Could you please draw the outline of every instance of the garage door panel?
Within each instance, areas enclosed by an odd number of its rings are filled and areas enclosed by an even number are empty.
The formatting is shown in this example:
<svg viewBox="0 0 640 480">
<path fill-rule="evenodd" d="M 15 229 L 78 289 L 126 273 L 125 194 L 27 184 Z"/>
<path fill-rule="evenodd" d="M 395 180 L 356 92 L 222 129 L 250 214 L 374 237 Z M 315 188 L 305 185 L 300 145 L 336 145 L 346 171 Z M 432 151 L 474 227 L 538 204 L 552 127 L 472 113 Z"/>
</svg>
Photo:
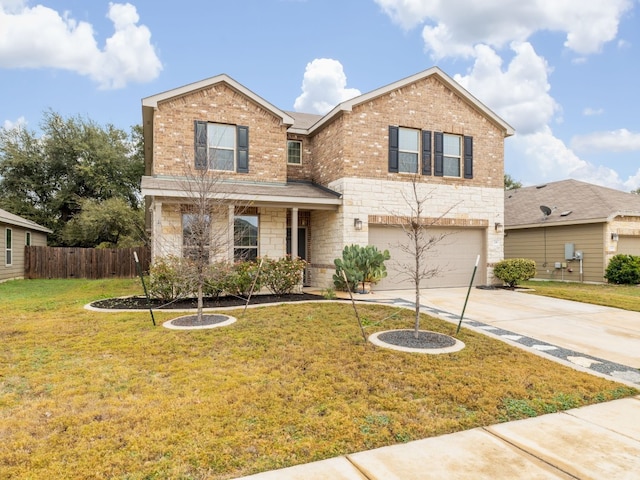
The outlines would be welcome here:
<svg viewBox="0 0 640 480">
<path fill-rule="evenodd" d="M 430 230 L 429 238 L 435 238 L 444 237 L 428 249 L 426 256 L 428 270 L 438 269 L 438 276 L 422 280 L 421 288 L 468 286 L 478 254 L 483 261 L 479 264 L 484 266 L 484 231 L 480 229 L 448 229 L 434 228 Z M 369 226 L 369 243 L 382 250 L 388 249 L 391 255 L 391 259 L 385 263 L 389 275 L 375 287 L 380 290 L 407 289 L 415 288 L 413 281 L 406 273 L 406 266 L 413 268 L 415 261 L 413 254 L 402 250 L 401 245 L 408 245 L 409 240 L 401 227 L 379 226 Z M 474 284 L 484 284 L 480 279 L 484 278 L 484 272 L 479 271 L 474 280 Z"/>
</svg>

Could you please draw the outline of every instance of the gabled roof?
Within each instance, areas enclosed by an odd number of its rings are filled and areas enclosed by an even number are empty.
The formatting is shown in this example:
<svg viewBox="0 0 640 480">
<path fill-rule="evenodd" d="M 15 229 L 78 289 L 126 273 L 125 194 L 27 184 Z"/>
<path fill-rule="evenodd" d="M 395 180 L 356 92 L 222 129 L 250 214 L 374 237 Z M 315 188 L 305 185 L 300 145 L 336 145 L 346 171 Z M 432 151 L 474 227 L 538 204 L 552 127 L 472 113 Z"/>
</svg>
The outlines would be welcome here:
<svg viewBox="0 0 640 480">
<path fill-rule="evenodd" d="M 459 84 L 437 67 L 433 67 L 385 86 L 343 102 L 339 104 L 310 127 L 306 133 L 311 133 L 329 121 L 335 116 L 345 111 L 351 111 L 354 106 L 369 102 L 376 98 L 398 89 L 430 77 L 436 77 L 449 88 L 460 96 L 472 107 L 476 109 L 504 130 L 506 136 L 512 136 L 515 132 L 514 128 L 506 122 L 471 94 Z M 296 130 L 298 125 L 293 125 Z"/>
<path fill-rule="evenodd" d="M 550 225 L 558 225 L 607 222 L 619 215 L 632 216 L 640 216 L 640 195 L 625 192 L 571 179 L 535 186 L 527 187 L 505 191 L 505 228 L 519 228 Z M 541 206 L 547 207 L 552 211 L 548 216 L 543 213 Z"/>
<path fill-rule="evenodd" d="M 186 95 L 218 84 L 223 83 L 249 98 L 266 110 L 271 112 L 275 116 L 280 118 L 283 124 L 287 125 L 291 125 L 295 122 L 290 115 L 271 104 L 224 73 L 216 76 L 150 96 L 142 99 L 143 113 L 143 117 L 146 107 L 152 109 L 157 107 L 160 102 Z"/>
<path fill-rule="evenodd" d="M 24 228 L 28 230 L 34 230 L 49 233 L 53 231 L 32 221 L 19 216 L 13 214 L 5 210 L 0 209 L 0 223 L 4 223 L 10 225 L 12 225 Z"/>
</svg>

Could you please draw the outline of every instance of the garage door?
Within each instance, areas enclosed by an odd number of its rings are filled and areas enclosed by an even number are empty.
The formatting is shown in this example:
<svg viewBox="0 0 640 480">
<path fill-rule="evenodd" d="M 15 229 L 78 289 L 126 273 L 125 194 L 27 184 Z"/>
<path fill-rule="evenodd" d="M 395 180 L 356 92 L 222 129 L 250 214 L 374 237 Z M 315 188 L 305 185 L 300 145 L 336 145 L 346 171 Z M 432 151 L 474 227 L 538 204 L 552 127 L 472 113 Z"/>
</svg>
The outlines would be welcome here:
<svg viewBox="0 0 640 480">
<path fill-rule="evenodd" d="M 640 256 L 640 237 L 636 236 L 620 236 L 617 247 L 617 253 L 622 254 L 626 254 Z"/>
<path fill-rule="evenodd" d="M 421 288 L 428 288 L 468 286 L 472 275 L 477 255 L 481 256 L 478 270 L 474 279 L 474 285 L 480 285 L 486 283 L 484 243 L 485 231 L 481 229 L 437 229 L 433 228 L 429 236 L 435 236 L 445 232 L 447 236 L 426 253 L 429 268 L 436 266 L 440 268 L 440 274 L 436 277 L 421 281 Z M 402 265 L 412 265 L 415 261 L 410 254 L 402 252 L 400 245 L 406 245 L 409 240 L 401 228 L 397 227 L 369 225 L 369 243 L 381 250 L 388 249 L 392 258 L 384 264 L 387 268 L 388 276 L 377 284 L 376 289 L 381 290 L 408 289 L 415 288 L 412 280 L 408 278 Z"/>
</svg>

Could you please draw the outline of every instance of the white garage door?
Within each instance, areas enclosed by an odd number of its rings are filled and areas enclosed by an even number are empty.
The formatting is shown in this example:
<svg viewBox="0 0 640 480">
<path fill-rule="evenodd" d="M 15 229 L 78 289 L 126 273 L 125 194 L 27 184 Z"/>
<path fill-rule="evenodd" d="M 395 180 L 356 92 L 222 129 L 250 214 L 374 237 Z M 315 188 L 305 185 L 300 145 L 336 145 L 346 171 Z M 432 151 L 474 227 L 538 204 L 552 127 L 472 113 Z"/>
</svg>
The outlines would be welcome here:
<svg viewBox="0 0 640 480">
<path fill-rule="evenodd" d="M 485 231 L 481 229 L 434 229 L 430 230 L 429 236 L 435 236 L 445 232 L 447 236 L 431 249 L 427 253 L 428 268 L 439 267 L 441 273 L 436 277 L 423 280 L 421 284 L 421 288 L 453 287 L 468 286 L 471 279 L 477 256 L 481 256 L 478 270 L 474 279 L 474 285 L 481 285 L 485 283 L 486 275 L 484 266 L 486 265 L 484 243 Z M 399 246 L 407 244 L 409 240 L 401 228 L 397 227 L 370 225 L 369 230 L 369 243 L 381 250 L 388 249 L 392 258 L 384 264 L 387 268 L 388 276 L 376 285 L 374 289 L 383 290 L 406 289 L 414 288 L 413 281 L 406 276 L 406 269 L 401 265 L 413 265 L 415 261 L 410 254 L 402 252 Z"/>
<path fill-rule="evenodd" d="M 640 237 L 634 236 L 620 236 L 617 247 L 617 253 L 622 254 L 626 254 L 640 256 Z"/>
</svg>

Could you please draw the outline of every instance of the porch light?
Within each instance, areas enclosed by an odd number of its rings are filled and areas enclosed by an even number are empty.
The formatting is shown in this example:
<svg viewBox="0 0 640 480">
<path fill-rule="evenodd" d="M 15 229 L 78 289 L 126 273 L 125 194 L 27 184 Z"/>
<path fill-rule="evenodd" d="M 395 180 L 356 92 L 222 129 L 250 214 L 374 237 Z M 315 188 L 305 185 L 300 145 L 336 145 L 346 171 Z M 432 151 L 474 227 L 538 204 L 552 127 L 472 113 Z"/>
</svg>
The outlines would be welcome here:
<svg viewBox="0 0 640 480">
<path fill-rule="evenodd" d="M 354 221 L 354 226 L 355 230 L 360 231 L 362 230 L 363 224 L 362 220 L 358 218 L 355 218 Z"/>
<path fill-rule="evenodd" d="M 496 222 L 494 227 L 496 232 L 499 233 L 503 232 L 503 225 L 501 223 L 497 222 Z"/>
<path fill-rule="evenodd" d="M 619 236 L 618 233 L 612 233 L 611 236 L 611 240 L 615 242 L 616 242 L 619 240 Z"/>
</svg>

